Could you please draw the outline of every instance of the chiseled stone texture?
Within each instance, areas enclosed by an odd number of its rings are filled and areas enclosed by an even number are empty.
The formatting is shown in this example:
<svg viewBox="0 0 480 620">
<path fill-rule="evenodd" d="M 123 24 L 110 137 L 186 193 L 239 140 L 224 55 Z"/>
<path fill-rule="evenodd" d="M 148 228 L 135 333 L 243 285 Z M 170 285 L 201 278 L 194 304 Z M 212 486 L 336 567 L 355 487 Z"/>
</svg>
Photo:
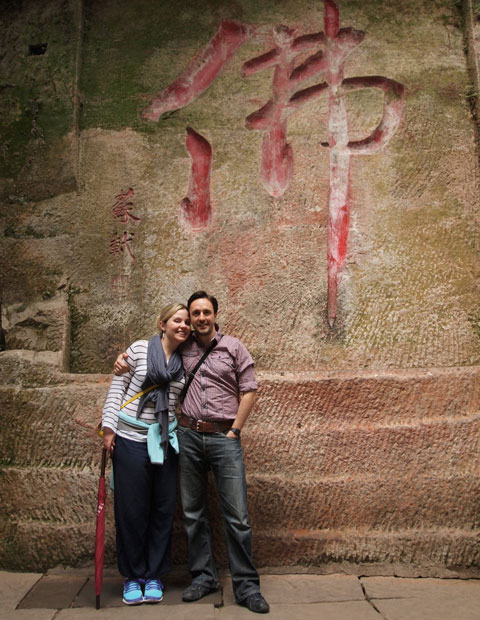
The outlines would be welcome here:
<svg viewBox="0 0 480 620">
<path fill-rule="evenodd" d="M 341 567 L 344 572 L 465 576 L 478 575 L 480 548 L 478 537 L 480 497 L 478 492 L 480 425 L 480 368 L 405 371 L 276 375 L 259 373 L 260 387 L 259 401 L 242 435 L 248 480 L 250 518 L 253 527 L 256 563 L 261 566 Z M 38 388 L 13 385 L 0 387 L 2 432 L 0 444 L 4 464 L 0 481 L 0 502 L 3 508 L 0 560 L 4 566 L 20 569 L 37 568 L 88 561 L 92 558 L 100 446 L 96 430 L 110 377 L 58 374 L 57 383 Z M 223 531 L 213 484 L 209 496 L 216 552 L 220 565 L 226 565 Z M 187 548 L 178 510 L 174 531 L 174 562 L 185 563 Z M 108 495 L 106 564 L 114 562 L 113 496 Z"/>
<path fill-rule="evenodd" d="M 243 434 L 256 562 L 260 567 L 297 565 L 307 569 L 370 573 L 478 576 L 480 569 L 478 459 L 480 436 L 479 192 L 478 155 L 470 106 L 472 78 L 465 63 L 463 23 L 457 2 L 424 0 L 338 0 L 342 26 L 365 30 L 366 38 L 345 62 L 347 76 L 382 75 L 406 85 L 406 107 L 399 131 L 380 154 L 351 159 L 351 218 L 347 257 L 334 330 L 325 322 L 327 205 L 330 188 L 328 151 L 320 145 L 327 137 L 327 102 L 321 98 L 288 120 L 288 140 L 294 152 L 294 175 L 284 196 L 273 199 L 258 184 L 262 133 L 245 129 L 245 117 L 271 98 L 271 76 L 265 72 L 244 80 L 239 73 L 244 62 L 272 48 L 272 27 L 281 23 L 296 27 L 299 35 L 323 30 L 323 3 L 298 0 L 178 5 L 140 0 L 88 3 L 88 11 L 78 11 L 82 3 L 52 1 L 43 12 L 30 0 L 0 16 L 9 25 L 0 47 L 0 64 L 9 80 L 1 92 L 3 155 L 0 162 L 1 331 L 10 350 L 0 353 L 0 455 L 0 565 L 29 571 L 92 560 L 94 520 L 101 445 L 96 430 L 110 378 L 94 374 L 61 374 L 60 367 L 75 373 L 110 372 L 114 356 L 134 339 L 151 335 L 157 308 L 202 286 L 219 297 L 223 330 L 241 338 L 254 356 L 261 383 L 259 402 Z M 158 90 L 167 86 L 209 40 L 223 18 L 259 25 L 258 37 L 246 42 L 207 91 L 184 108 L 153 123 L 141 120 L 139 112 Z M 212 225 L 195 236 L 178 222 L 179 203 L 187 192 L 191 162 L 184 146 L 187 124 L 202 133 L 212 145 Z M 350 93 L 346 99 L 350 140 L 364 139 L 378 123 L 384 101 L 379 90 Z M 210 495 L 216 555 L 226 565 L 223 529 L 213 488 Z M 140 219 L 119 221 L 111 210 L 118 195 L 132 187 L 131 214 Z M 107 502 L 106 563 L 115 561 L 111 494 Z M 186 544 L 178 514 L 174 534 L 174 561 L 185 563 Z M 125 231 L 136 233 L 131 251 L 112 253 L 112 237 Z M 31 36 L 49 44 L 45 55 L 24 57 Z M 478 59 L 478 27 L 469 19 L 469 58 Z M 472 19 L 473 3 L 464 4 Z"/>
<path fill-rule="evenodd" d="M 36 303 L 62 291 L 67 294 L 72 323 L 70 369 L 75 372 L 109 372 L 114 351 L 151 332 L 157 308 L 172 299 L 183 299 L 200 286 L 216 292 L 220 300 L 222 328 L 242 338 L 263 370 L 319 371 L 335 369 L 465 366 L 480 363 L 478 264 L 479 190 L 475 131 L 468 104 L 472 81 L 465 62 L 463 23 L 458 4 L 452 0 L 390 0 L 338 1 L 341 26 L 364 30 L 365 38 L 345 61 L 346 77 L 378 75 L 401 82 L 406 88 L 405 110 L 398 132 L 380 153 L 351 158 L 350 227 L 345 273 L 340 286 L 337 324 L 332 331 L 325 320 L 327 208 L 330 185 L 328 150 L 321 146 L 328 136 L 328 104 L 323 96 L 289 117 L 287 139 L 295 154 L 292 182 L 282 198 L 271 198 L 258 182 L 263 132 L 247 130 L 244 119 L 272 96 L 271 71 L 241 78 L 242 64 L 273 47 L 272 27 L 282 24 L 296 28 L 299 35 L 323 31 L 323 3 L 297 0 L 230 3 L 226 1 L 173 8 L 165 2 L 123 0 L 113 3 L 90 3 L 82 18 L 78 3 L 53 1 L 44 15 L 31 0 L 5 16 L 6 38 L 0 49 L 9 80 L 1 94 L 0 107 L 8 136 L 13 135 L 1 162 L 19 159 L 17 168 L 0 176 L 0 228 L 5 238 L 0 251 L 4 305 Z M 223 18 L 258 25 L 258 35 L 244 44 L 206 91 L 181 110 L 164 115 L 158 123 L 142 120 L 140 113 L 151 98 L 180 74 L 214 34 Z M 195 235 L 181 227 L 178 207 L 188 190 L 191 162 L 184 143 L 187 125 L 204 135 L 213 147 L 211 182 L 213 217 L 210 228 Z M 372 87 L 346 96 L 350 140 L 368 137 L 381 118 L 384 93 Z M 111 213 L 117 196 L 132 187 L 132 214 L 140 220 L 117 221 Z M 29 47 L 27 34 L 51 40 L 45 55 L 25 57 L 17 51 Z M 126 248 L 113 255 L 111 241 L 122 232 L 134 233 L 131 258 Z M 65 178 L 79 189 L 67 193 L 59 169 L 63 161 Z M 43 150 L 58 155 L 46 167 Z M 61 22 L 47 19 L 58 7 Z M 23 152 L 17 136 L 28 141 Z"/>
</svg>

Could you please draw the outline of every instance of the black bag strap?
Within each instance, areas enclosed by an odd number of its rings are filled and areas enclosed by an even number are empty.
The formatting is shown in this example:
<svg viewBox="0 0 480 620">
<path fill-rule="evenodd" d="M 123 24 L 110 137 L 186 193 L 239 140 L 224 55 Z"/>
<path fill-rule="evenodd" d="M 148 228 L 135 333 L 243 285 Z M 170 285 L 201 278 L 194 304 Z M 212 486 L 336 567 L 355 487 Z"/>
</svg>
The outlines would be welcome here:
<svg viewBox="0 0 480 620">
<path fill-rule="evenodd" d="M 181 404 L 184 400 L 189 388 L 192 381 L 195 375 L 199 368 L 217 344 L 217 340 L 213 340 L 204 353 L 196 365 L 193 370 L 187 373 L 188 379 L 185 384 L 180 394 L 178 399 Z"/>
</svg>

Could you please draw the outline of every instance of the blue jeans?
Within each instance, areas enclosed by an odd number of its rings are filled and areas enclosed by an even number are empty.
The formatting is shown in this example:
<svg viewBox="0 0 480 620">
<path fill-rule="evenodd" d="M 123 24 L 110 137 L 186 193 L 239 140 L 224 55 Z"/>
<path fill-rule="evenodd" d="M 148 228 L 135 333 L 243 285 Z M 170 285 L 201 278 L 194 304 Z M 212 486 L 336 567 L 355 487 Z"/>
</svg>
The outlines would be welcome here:
<svg viewBox="0 0 480 620">
<path fill-rule="evenodd" d="M 194 582 L 213 588 L 218 587 L 218 576 L 212 552 L 211 533 L 207 513 L 207 470 L 212 470 L 221 504 L 225 527 L 227 544 L 227 550 L 235 599 L 241 601 L 251 594 L 259 591 L 259 577 L 253 562 L 252 551 L 252 533 L 248 518 L 246 499 L 246 483 L 242 448 L 240 440 L 228 438 L 222 433 L 200 433 L 184 427 L 178 427 L 177 431 L 179 442 L 180 488 L 184 518 L 184 524 L 188 540 L 189 568 Z"/>
</svg>

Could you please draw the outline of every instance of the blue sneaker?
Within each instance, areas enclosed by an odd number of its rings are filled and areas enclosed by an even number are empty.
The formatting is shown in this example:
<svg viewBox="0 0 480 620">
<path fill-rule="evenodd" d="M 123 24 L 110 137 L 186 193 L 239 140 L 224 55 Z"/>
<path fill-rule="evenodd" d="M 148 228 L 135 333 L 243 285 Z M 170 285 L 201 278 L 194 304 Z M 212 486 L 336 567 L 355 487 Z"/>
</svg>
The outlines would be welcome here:
<svg viewBox="0 0 480 620">
<path fill-rule="evenodd" d="M 123 603 L 127 605 L 138 605 L 143 603 L 143 595 L 140 583 L 137 579 L 125 579 L 124 583 L 123 592 Z"/>
<path fill-rule="evenodd" d="M 158 579 L 147 579 L 145 583 L 145 591 L 143 599 L 144 603 L 158 603 L 162 601 L 163 597 L 163 586 L 162 582 Z"/>
</svg>

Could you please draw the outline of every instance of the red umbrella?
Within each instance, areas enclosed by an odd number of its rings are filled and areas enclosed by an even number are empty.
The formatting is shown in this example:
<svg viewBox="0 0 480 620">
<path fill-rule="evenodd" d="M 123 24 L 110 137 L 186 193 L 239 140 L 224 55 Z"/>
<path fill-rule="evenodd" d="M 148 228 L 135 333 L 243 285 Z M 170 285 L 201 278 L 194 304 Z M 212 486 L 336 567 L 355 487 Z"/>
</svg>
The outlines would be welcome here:
<svg viewBox="0 0 480 620">
<path fill-rule="evenodd" d="M 100 594 L 102 585 L 104 557 L 105 531 L 105 511 L 106 495 L 105 474 L 107 450 L 103 447 L 101 465 L 101 470 L 98 489 L 97 504 L 96 526 L 95 543 L 95 583 L 96 605 L 97 611 L 100 607 Z"/>
</svg>

